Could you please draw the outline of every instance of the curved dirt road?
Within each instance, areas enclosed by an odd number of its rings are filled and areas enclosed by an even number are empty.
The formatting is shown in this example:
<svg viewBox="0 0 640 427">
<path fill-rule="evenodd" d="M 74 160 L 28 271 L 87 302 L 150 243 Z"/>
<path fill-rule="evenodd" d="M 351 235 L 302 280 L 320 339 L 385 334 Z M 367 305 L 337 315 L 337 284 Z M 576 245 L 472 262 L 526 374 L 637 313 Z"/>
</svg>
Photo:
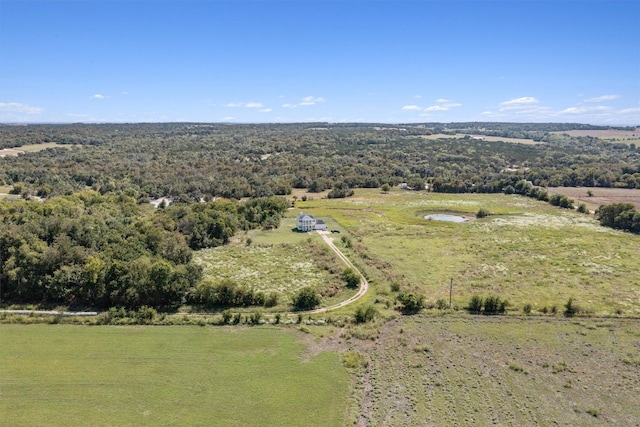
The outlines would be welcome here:
<svg viewBox="0 0 640 427">
<path fill-rule="evenodd" d="M 327 312 L 350 304 L 361 298 L 369 289 L 369 284 L 365 277 L 338 248 L 334 245 L 333 240 L 329 235 L 330 232 L 318 230 L 318 232 L 325 242 L 338 256 L 346 265 L 352 269 L 359 275 L 361 280 L 359 289 L 357 293 L 348 299 L 332 306 L 306 311 L 293 312 L 292 314 L 315 314 Z"/>
</svg>

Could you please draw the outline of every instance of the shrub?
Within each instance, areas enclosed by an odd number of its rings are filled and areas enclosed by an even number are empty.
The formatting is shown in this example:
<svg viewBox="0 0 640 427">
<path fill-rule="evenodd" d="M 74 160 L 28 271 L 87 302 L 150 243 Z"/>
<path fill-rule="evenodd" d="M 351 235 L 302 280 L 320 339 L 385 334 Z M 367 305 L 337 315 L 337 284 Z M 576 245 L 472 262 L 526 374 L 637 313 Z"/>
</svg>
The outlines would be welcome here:
<svg viewBox="0 0 640 427">
<path fill-rule="evenodd" d="M 400 283 L 396 282 L 392 282 L 390 286 L 391 291 L 394 292 L 398 292 L 400 289 Z"/>
<path fill-rule="evenodd" d="M 360 366 L 362 362 L 362 359 L 360 353 L 353 351 L 348 351 L 344 353 L 343 358 L 343 362 L 345 367 L 350 368 L 356 368 Z"/>
<path fill-rule="evenodd" d="M 529 303 L 528 303 L 523 306 L 523 312 L 527 315 L 529 315 L 531 313 L 532 309 L 532 305 Z"/>
<path fill-rule="evenodd" d="M 385 183 L 381 186 L 381 190 L 384 194 L 385 193 L 389 192 L 391 188 L 389 184 L 387 183 Z"/>
<path fill-rule="evenodd" d="M 577 212 L 582 213 L 589 213 L 589 212 L 585 203 L 581 203 L 578 205 Z"/>
<path fill-rule="evenodd" d="M 354 270 L 350 268 L 346 268 L 342 273 L 342 277 L 343 279 L 346 283 L 347 287 L 352 288 L 357 288 L 360 283 L 360 277 Z"/>
<path fill-rule="evenodd" d="M 481 219 L 479 218 L 484 218 L 491 214 L 489 212 L 489 211 L 483 208 L 481 208 L 477 211 L 476 216 L 476 218 Z"/>
<path fill-rule="evenodd" d="M 264 303 L 265 308 L 266 307 L 273 307 L 277 305 L 278 303 L 279 295 L 275 292 L 273 292 L 268 295 Z"/>
<path fill-rule="evenodd" d="M 448 302 L 443 298 L 441 298 L 436 301 L 436 308 L 440 310 L 444 310 L 448 308 L 449 306 Z"/>
<path fill-rule="evenodd" d="M 565 304 L 564 316 L 569 317 L 573 317 L 578 312 L 578 308 L 576 304 L 574 302 L 572 297 L 568 299 L 568 300 Z"/>
<path fill-rule="evenodd" d="M 298 310 L 307 310 L 312 309 L 318 305 L 319 305 L 321 300 L 320 297 L 314 289 L 310 287 L 305 287 L 300 290 L 293 298 L 293 303 L 294 307 Z"/>
<path fill-rule="evenodd" d="M 222 313 L 222 318 L 223 324 L 229 324 L 232 318 L 232 313 L 229 311 L 231 310 L 224 310 Z"/>
<path fill-rule="evenodd" d="M 410 313 L 416 313 L 424 308 L 425 303 L 423 295 L 416 295 L 412 293 L 400 292 L 397 297 L 397 301 L 399 301 L 403 306 L 403 311 Z"/>
<path fill-rule="evenodd" d="M 262 313 L 259 311 L 255 311 L 249 316 L 249 320 L 250 324 L 254 325 L 258 325 L 262 319 Z"/>
<path fill-rule="evenodd" d="M 373 320 L 377 313 L 376 309 L 373 305 L 369 305 L 366 307 L 361 306 L 356 309 L 355 315 L 355 319 L 356 323 L 365 323 Z"/>
<path fill-rule="evenodd" d="M 232 322 L 234 325 L 238 325 L 241 321 L 242 317 L 241 318 L 241 313 L 236 313 L 233 317 Z"/>
<path fill-rule="evenodd" d="M 483 301 L 482 297 L 475 295 L 473 296 L 472 296 L 469 303 L 467 307 L 467 310 L 471 313 L 475 314 L 479 314 L 482 310 L 483 305 Z"/>
</svg>

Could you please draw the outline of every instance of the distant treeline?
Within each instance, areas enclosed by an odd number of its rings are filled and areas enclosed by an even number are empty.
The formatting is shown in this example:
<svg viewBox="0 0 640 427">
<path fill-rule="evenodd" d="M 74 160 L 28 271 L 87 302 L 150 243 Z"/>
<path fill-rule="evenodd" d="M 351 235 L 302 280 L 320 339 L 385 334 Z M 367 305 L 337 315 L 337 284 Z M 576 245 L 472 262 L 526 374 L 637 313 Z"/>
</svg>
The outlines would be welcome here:
<svg viewBox="0 0 640 427">
<path fill-rule="evenodd" d="M 103 195 L 123 194 L 141 203 L 163 196 L 179 202 L 192 202 L 220 197 L 228 198 L 261 197 L 290 194 L 293 188 L 304 188 L 312 192 L 332 190 L 331 197 L 347 197 L 353 188 L 377 188 L 384 184 L 395 185 L 406 183 L 413 188 L 423 188 L 426 183 L 436 192 L 499 192 L 523 179 L 537 186 L 583 186 L 640 188 L 640 148 L 620 143 L 609 143 L 590 137 L 574 137 L 550 132 L 578 129 L 605 129 L 601 127 L 577 124 L 431 123 L 420 125 L 332 124 L 327 123 L 238 125 L 180 123 L 156 124 L 98 124 L 2 126 L 2 145 L 7 147 L 50 142 L 76 145 L 71 149 L 53 148 L 16 157 L 0 158 L 0 185 L 11 185 L 26 198 L 34 196 L 46 197 L 71 194 L 75 191 L 91 188 Z M 478 140 L 471 137 L 428 139 L 428 135 L 459 132 L 513 138 L 529 138 L 538 144 L 524 144 Z"/>
<path fill-rule="evenodd" d="M 228 200 L 186 205 L 175 205 L 153 211 L 141 207 L 134 198 L 121 194 L 102 195 L 90 190 L 67 196 L 54 197 L 43 202 L 30 201 L 0 202 L 0 296 L 3 303 L 61 304 L 82 307 L 106 308 L 116 306 L 131 308 L 146 306 L 169 308 L 181 305 L 197 287 L 202 277 L 201 268 L 192 262 L 192 250 L 223 245 L 237 230 L 278 225 L 289 203 L 280 197 L 253 199 L 243 203 Z"/>
</svg>

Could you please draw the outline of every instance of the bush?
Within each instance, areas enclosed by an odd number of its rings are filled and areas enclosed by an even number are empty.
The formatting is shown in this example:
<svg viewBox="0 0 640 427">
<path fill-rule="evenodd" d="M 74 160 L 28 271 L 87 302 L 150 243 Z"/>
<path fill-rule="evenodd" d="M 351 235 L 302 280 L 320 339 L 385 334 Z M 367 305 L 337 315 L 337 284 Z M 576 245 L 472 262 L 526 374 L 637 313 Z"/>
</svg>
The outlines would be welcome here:
<svg viewBox="0 0 640 427">
<path fill-rule="evenodd" d="M 400 292 L 397 297 L 397 301 L 401 303 L 403 307 L 403 311 L 410 313 L 416 313 L 425 307 L 425 300 L 423 295 L 416 295 L 412 293 Z"/>
<path fill-rule="evenodd" d="M 312 309 L 318 305 L 319 305 L 321 300 L 320 297 L 314 289 L 310 287 L 305 287 L 300 290 L 293 298 L 293 303 L 294 307 L 298 310 L 307 310 Z"/>
<path fill-rule="evenodd" d="M 477 211 L 476 216 L 476 218 L 481 219 L 479 218 L 484 218 L 490 215 L 489 211 L 483 208 L 481 208 Z"/>
<path fill-rule="evenodd" d="M 532 309 L 532 305 L 529 303 L 528 303 L 523 306 L 523 312 L 527 315 L 529 315 L 531 313 Z M 544 308 L 546 309 L 546 307 Z M 544 311 L 546 312 L 546 310 Z"/>
<path fill-rule="evenodd" d="M 222 312 L 222 316 L 223 324 L 229 324 L 232 318 L 232 313 L 229 311 L 231 310 L 225 310 Z"/>
<path fill-rule="evenodd" d="M 279 295 L 275 292 L 271 292 L 266 299 L 264 303 L 265 308 L 266 307 L 273 307 L 277 305 L 278 303 Z"/>
<path fill-rule="evenodd" d="M 354 270 L 350 268 L 346 268 L 342 273 L 342 277 L 344 281 L 345 280 L 347 287 L 352 288 L 357 288 L 360 283 L 360 277 Z"/>
<path fill-rule="evenodd" d="M 440 310 L 444 310 L 450 307 L 448 303 L 444 298 L 441 298 L 436 301 L 436 308 Z"/>
<path fill-rule="evenodd" d="M 574 302 L 572 297 L 568 299 L 568 300 L 565 304 L 564 316 L 568 317 L 572 317 L 576 315 L 580 309 L 578 307 Z"/>
<path fill-rule="evenodd" d="M 472 296 L 470 301 L 467 307 L 467 310 L 471 313 L 475 314 L 479 314 L 482 310 L 483 304 L 483 298 L 479 296 L 475 295 L 473 296 Z"/>
<path fill-rule="evenodd" d="M 377 313 L 376 308 L 372 305 L 365 307 L 361 306 L 356 309 L 355 315 L 355 319 L 356 323 L 365 323 L 373 320 Z"/>
</svg>

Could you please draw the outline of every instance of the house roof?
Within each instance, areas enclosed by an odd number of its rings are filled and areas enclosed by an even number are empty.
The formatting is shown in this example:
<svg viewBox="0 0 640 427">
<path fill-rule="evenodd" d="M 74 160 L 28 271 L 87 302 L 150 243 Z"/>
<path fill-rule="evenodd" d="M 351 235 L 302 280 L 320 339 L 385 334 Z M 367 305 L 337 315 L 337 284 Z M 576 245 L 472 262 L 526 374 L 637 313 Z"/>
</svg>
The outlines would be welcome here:
<svg viewBox="0 0 640 427">
<path fill-rule="evenodd" d="M 308 214 L 301 213 L 297 216 L 297 220 L 302 220 L 309 219 L 311 220 L 315 219 L 312 215 Z"/>
<path fill-rule="evenodd" d="M 318 224 L 325 224 L 325 222 L 321 219 L 317 219 L 316 222 Z"/>
</svg>

